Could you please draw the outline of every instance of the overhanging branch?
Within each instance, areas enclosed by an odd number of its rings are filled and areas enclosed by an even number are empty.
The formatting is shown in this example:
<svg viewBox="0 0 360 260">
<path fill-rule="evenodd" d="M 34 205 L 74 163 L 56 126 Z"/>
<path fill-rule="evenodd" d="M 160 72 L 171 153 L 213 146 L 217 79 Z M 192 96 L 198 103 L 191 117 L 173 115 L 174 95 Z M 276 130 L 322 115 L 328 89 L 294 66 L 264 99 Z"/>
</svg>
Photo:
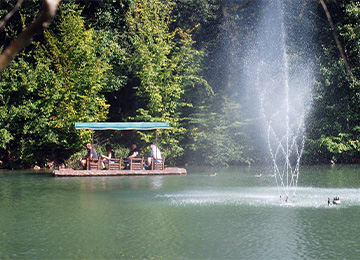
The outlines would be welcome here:
<svg viewBox="0 0 360 260">
<path fill-rule="evenodd" d="M 4 27 L 6 24 L 6 23 L 19 8 L 24 0 L 18 0 L 18 1 L 13 9 L 0 21 L 0 33 Z"/>
<path fill-rule="evenodd" d="M 37 33 L 41 31 L 48 26 L 53 18 L 55 17 L 58 6 L 61 0 L 43 0 L 44 6 L 42 14 L 30 25 L 26 29 L 26 30 L 21 33 L 18 38 L 13 41 L 4 51 L 0 56 L 0 71 L 4 70 L 5 68 L 10 62 L 25 46 L 29 44 L 33 36 Z"/>
</svg>

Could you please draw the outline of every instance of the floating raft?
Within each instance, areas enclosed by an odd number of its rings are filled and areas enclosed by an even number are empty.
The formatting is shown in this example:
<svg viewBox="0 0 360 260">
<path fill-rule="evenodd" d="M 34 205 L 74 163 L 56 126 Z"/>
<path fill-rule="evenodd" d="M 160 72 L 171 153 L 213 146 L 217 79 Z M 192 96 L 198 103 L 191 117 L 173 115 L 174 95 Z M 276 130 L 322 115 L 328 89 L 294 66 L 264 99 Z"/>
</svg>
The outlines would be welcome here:
<svg viewBox="0 0 360 260">
<path fill-rule="evenodd" d="M 185 168 L 180 168 L 172 167 L 168 167 L 163 170 L 76 170 L 69 168 L 61 169 L 53 171 L 53 176 L 58 177 L 79 177 L 100 176 L 133 176 L 140 175 L 138 176 L 151 175 L 182 175 L 187 173 Z"/>
</svg>

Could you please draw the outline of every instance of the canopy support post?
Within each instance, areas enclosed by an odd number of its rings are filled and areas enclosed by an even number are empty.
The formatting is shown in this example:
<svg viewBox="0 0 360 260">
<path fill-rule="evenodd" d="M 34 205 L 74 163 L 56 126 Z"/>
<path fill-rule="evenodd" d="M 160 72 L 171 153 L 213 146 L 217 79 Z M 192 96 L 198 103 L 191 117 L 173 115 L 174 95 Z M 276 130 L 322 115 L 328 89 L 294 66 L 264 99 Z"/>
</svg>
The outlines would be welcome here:
<svg viewBox="0 0 360 260">
<path fill-rule="evenodd" d="M 155 137 L 155 145 L 157 146 L 158 133 L 156 128 Z"/>
</svg>

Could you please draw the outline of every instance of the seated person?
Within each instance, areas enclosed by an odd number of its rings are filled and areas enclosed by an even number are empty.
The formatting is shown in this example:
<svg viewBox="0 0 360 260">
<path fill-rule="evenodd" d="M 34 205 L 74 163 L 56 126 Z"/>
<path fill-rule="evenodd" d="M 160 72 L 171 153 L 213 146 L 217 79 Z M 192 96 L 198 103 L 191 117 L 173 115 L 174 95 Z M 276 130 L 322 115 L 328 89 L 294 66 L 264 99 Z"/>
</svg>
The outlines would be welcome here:
<svg viewBox="0 0 360 260">
<path fill-rule="evenodd" d="M 114 163 L 114 161 L 109 161 L 110 159 L 115 158 L 115 154 L 112 150 L 112 148 L 110 144 L 107 144 L 106 147 L 106 154 L 108 155 L 104 156 L 106 155 L 101 155 L 101 159 L 102 159 L 101 161 L 103 169 L 106 169 L 105 163 Z"/>
<path fill-rule="evenodd" d="M 158 147 L 153 144 L 149 144 L 151 145 L 149 146 L 151 150 L 150 153 L 150 155 L 147 159 L 146 163 L 147 165 L 147 169 L 151 169 L 151 167 L 152 161 L 157 162 L 159 162 L 160 161 L 156 159 L 161 159 L 162 157 L 161 158 L 161 153 Z"/>
<path fill-rule="evenodd" d="M 84 170 L 85 169 L 86 169 L 87 164 L 87 160 L 88 160 L 92 161 L 90 160 L 98 159 L 98 156 L 95 150 L 92 146 L 91 143 L 88 143 L 87 142 L 86 147 L 88 150 L 88 151 L 87 155 L 86 155 L 80 159 L 80 162 Z"/>
<path fill-rule="evenodd" d="M 131 150 L 128 155 L 126 159 L 124 159 L 125 167 L 124 169 L 129 169 L 130 167 L 130 158 L 140 158 L 140 150 L 138 149 L 136 144 L 134 144 L 136 143 L 132 144 L 132 146 Z"/>
</svg>

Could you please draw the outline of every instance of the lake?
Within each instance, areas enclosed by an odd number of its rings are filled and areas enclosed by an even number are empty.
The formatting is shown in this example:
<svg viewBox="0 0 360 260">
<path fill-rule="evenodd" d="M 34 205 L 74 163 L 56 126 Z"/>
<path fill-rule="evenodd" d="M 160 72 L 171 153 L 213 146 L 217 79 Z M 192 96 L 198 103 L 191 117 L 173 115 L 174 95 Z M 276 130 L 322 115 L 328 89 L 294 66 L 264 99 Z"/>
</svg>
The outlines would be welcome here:
<svg viewBox="0 0 360 260">
<path fill-rule="evenodd" d="M 289 197 L 290 203 L 279 197 L 279 190 L 274 177 L 269 177 L 273 169 L 262 167 L 235 167 L 221 168 L 187 167 L 188 174 L 181 176 L 54 177 L 48 172 L 26 171 L 0 171 L 0 259 L 248 259 L 360 259 L 360 226 L 358 222 L 360 214 L 360 166 L 302 166 L 294 196 Z M 327 205 L 328 198 L 340 197 L 341 205 Z M 208 176 L 217 172 L 216 176 Z M 259 178 L 253 177 L 262 174 Z"/>
</svg>

